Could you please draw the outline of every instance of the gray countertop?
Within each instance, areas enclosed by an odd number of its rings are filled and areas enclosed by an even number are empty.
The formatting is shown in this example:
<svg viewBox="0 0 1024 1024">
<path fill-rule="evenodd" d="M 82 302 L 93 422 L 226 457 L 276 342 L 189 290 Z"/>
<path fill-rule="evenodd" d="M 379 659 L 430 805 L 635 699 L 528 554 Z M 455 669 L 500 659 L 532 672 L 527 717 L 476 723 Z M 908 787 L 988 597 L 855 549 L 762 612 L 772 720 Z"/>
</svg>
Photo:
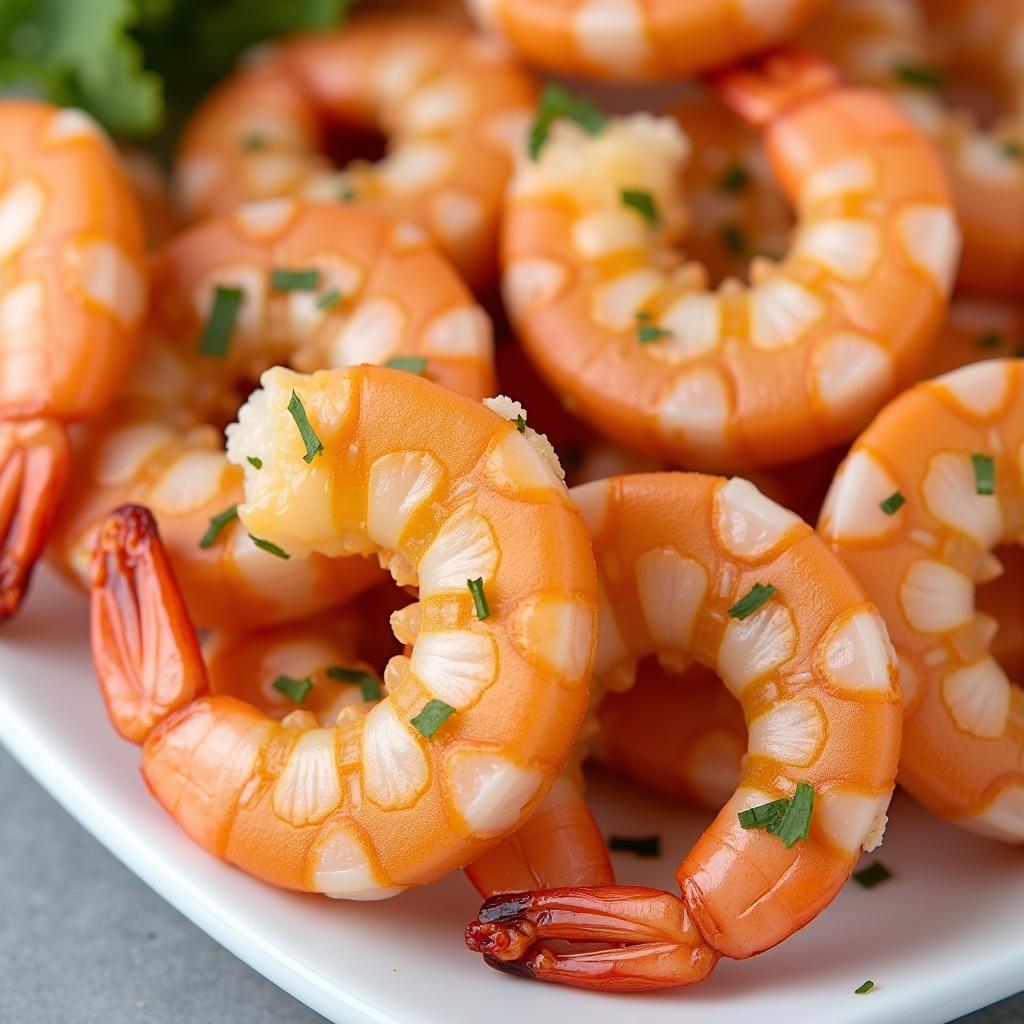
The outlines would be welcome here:
<svg viewBox="0 0 1024 1024">
<path fill-rule="evenodd" d="M 83 830 L 0 748 L 0 1024 L 315 1024 L 324 1020 L 241 963 L 160 899 Z M 1018 1024 L 1024 1020 L 1024 994 L 962 1019 L 971 1024 Z"/>
</svg>

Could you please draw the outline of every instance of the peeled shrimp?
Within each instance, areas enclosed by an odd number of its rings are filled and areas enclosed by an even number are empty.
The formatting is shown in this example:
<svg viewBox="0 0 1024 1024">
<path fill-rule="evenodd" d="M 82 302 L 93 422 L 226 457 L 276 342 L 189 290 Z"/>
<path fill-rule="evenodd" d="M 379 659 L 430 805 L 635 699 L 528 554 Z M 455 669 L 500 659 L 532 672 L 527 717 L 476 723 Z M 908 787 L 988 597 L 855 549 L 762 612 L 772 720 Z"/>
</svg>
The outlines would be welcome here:
<svg viewBox="0 0 1024 1024">
<path fill-rule="evenodd" d="M 858 439 L 836 477 L 822 513 L 818 531 L 849 566 L 885 616 L 898 654 L 906 720 L 899 781 L 918 799 L 939 814 L 973 830 L 1014 843 L 1024 842 L 1024 696 L 991 652 L 1003 618 L 1018 641 L 1018 654 L 1009 671 L 1020 672 L 1020 587 L 1020 578 L 1006 586 L 1007 603 L 989 609 L 997 618 L 976 609 L 976 588 L 1000 577 L 1004 568 L 994 549 L 1001 544 L 1019 544 L 1024 534 L 1024 360 L 986 360 L 918 385 L 892 401 Z"/>
<path fill-rule="evenodd" d="M 87 114 L 30 100 L 0 99 L 0 492 L 0 620 L 16 611 L 50 530 L 65 484 L 69 463 L 65 424 L 96 415 L 108 403 L 133 355 L 146 300 L 143 235 L 140 215 L 110 140 Z"/>
<path fill-rule="evenodd" d="M 229 512 L 241 502 L 241 472 L 225 460 L 222 430 L 262 371 L 277 362 L 312 368 L 398 359 L 400 364 L 477 399 L 494 392 L 490 322 L 463 283 L 420 230 L 352 206 L 311 204 L 284 199 L 253 204 L 188 229 L 159 250 L 153 261 L 154 297 L 142 356 L 116 405 L 81 436 L 68 497 L 55 530 L 54 557 L 65 572 L 86 583 L 98 525 L 111 509 L 129 501 L 152 508 L 192 616 L 200 626 L 252 626 L 303 617 L 362 591 L 382 577 L 369 559 L 348 559 L 339 564 L 322 557 L 291 561 L 260 548 Z M 222 355 L 203 353 L 205 332 L 226 289 L 236 289 L 239 304 Z"/>
<path fill-rule="evenodd" d="M 541 438 L 479 404 L 403 371 L 361 366 L 303 375 L 281 368 L 269 369 L 229 430 L 228 458 L 245 468 L 246 501 L 238 511 L 245 527 L 297 557 L 306 551 L 379 553 L 400 584 L 419 586 L 419 600 L 392 620 L 397 638 L 412 647 L 410 656 L 392 658 L 384 673 L 387 695 L 366 714 L 346 713 L 329 729 L 304 716 L 279 723 L 239 698 L 208 693 L 195 636 L 150 516 L 134 508 L 115 515 L 102 532 L 94 566 L 92 631 L 95 662 L 105 688 L 160 693 L 165 713 L 143 741 L 143 773 L 151 791 L 196 841 L 217 855 L 276 885 L 344 898 L 380 899 L 463 866 L 522 823 L 543 798 L 566 759 L 584 711 L 595 642 L 596 588 L 593 558 L 583 523 Z M 309 430 L 301 432 L 288 403 L 301 403 Z"/>
<path fill-rule="evenodd" d="M 847 880 L 862 848 L 871 850 L 880 843 L 896 772 L 902 720 L 894 660 L 881 618 L 852 577 L 808 526 L 743 480 L 661 473 L 618 478 L 577 487 L 573 494 L 587 521 L 597 557 L 600 601 L 594 687 L 629 683 L 638 659 L 653 654 L 671 660 L 693 659 L 715 672 L 742 705 L 750 732 L 740 785 L 677 871 L 682 897 L 635 887 L 570 888 L 510 894 L 488 901 L 467 931 L 467 943 L 497 968 L 530 977 L 605 990 L 635 990 L 695 983 L 707 976 L 720 956 L 749 957 L 780 942 L 823 910 Z M 814 788 L 808 835 L 788 847 L 773 833 L 741 827 L 738 813 L 793 795 L 800 783 Z M 587 952 L 559 952 L 540 944 L 548 938 L 606 945 Z"/>
<path fill-rule="evenodd" d="M 492 280 L 495 272 L 497 225 L 501 198 L 512 167 L 511 145 L 527 122 L 536 92 L 531 77 L 466 28 L 422 18 L 356 19 L 337 32 L 283 41 L 256 55 L 202 104 L 187 126 L 176 162 L 175 176 L 183 209 L 192 218 L 226 210 L 248 200 L 291 194 L 321 201 L 354 201 L 427 230 L 473 286 L 481 288 Z M 390 143 L 388 155 L 378 163 L 358 161 L 338 170 L 326 153 L 332 131 L 342 149 L 347 133 L 385 131 Z"/>
<path fill-rule="evenodd" d="M 687 213 L 677 182 L 688 144 L 673 121 L 642 115 L 610 121 L 597 135 L 566 121 L 557 122 L 537 161 L 523 161 L 513 182 L 505 218 L 503 264 L 506 305 L 529 356 L 574 411 L 607 437 L 674 463 L 705 468 L 779 464 L 820 452 L 848 438 L 917 369 L 942 322 L 958 255 L 958 235 L 941 169 L 928 143 L 880 93 L 838 86 L 829 67 L 804 54 L 778 53 L 753 68 L 730 70 L 717 83 L 728 103 L 765 128 L 765 145 L 775 173 L 800 210 L 795 242 L 784 262 L 754 261 L 750 288 L 731 280 L 709 293 L 701 267 L 682 263 L 672 245 L 685 231 Z"/>
<path fill-rule="evenodd" d="M 681 78 L 730 63 L 789 38 L 826 5 L 826 0 L 794 0 L 781 4 L 765 0 L 517 0 L 470 0 L 469 5 L 481 25 L 507 39 L 526 59 L 546 69 L 575 76 L 618 81 L 645 81 Z"/>
</svg>

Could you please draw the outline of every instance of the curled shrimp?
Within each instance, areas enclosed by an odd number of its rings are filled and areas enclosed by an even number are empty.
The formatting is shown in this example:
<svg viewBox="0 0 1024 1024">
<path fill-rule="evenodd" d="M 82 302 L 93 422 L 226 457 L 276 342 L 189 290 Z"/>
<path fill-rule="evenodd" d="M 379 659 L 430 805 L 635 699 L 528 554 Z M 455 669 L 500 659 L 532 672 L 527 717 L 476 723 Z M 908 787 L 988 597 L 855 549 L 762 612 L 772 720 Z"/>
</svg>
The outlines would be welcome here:
<svg viewBox="0 0 1024 1024">
<path fill-rule="evenodd" d="M 797 0 L 781 4 L 759 0 L 573 0 L 470 0 L 469 6 L 480 24 L 508 40 L 527 60 L 549 70 L 582 77 L 620 81 L 646 81 L 681 78 L 724 65 L 789 39 L 826 5 L 826 0 Z"/>
<path fill-rule="evenodd" d="M 748 288 L 731 279 L 709 293 L 701 267 L 683 263 L 672 245 L 685 230 L 686 208 L 677 183 L 687 144 L 674 122 L 643 115 L 609 121 L 596 135 L 576 123 L 557 122 L 537 161 L 524 161 L 513 182 L 505 216 L 503 286 L 509 313 L 532 360 L 574 412 L 613 440 L 677 464 L 711 468 L 778 464 L 815 454 L 848 439 L 920 364 L 942 321 L 958 255 L 958 235 L 940 166 L 927 142 L 879 92 L 837 85 L 832 68 L 807 55 L 785 52 L 721 75 L 716 86 L 729 104 L 765 129 L 766 151 L 781 185 L 800 210 L 795 243 L 781 264 L 755 260 Z"/>
<path fill-rule="evenodd" d="M 957 284 L 971 293 L 1024 297 L 1024 67 L 1018 42 L 1024 29 L 1024 8 L 1015 0 L 846 0 L 833 6 L 809 31 L 805 43 L 837 62 L 852 80 L 884 89 L 934 142 L 943 160 L 965 244 Z"/>
<path fill-rule="evenodd" d="M 585 527 L 542 440 L 480 404 L 404 372 L 371 366 L 301 375 L 283 368 L 268 370 L 229 431 L 228 457 L 246 470 L 246 501 L 238 510 L 246 528 L 296 556 L 308 550 L 380 552 L 399 583 L 419 586 L 419 599 L 392 621 L 395 634 L 412 652 L 392 659 L 384 671 L 385 697 L 366 714 L 346 713 L 330 728 L 318 727 L 314 715 L 279 723 L 241 699 L 209 693 L 192 626 L 150 516 L 135 508 L 114 515 L 101 533 L 93 569 L 93 655 L 106 693 L 120 692 L 157 694 L 162 707 L 133 737 L 143 741 L 142 770 L 150 790 L 194 839 L 210 851 L 276 885 L 344 898 L 380 899 L 463 866 L 517 827 L 540 802 L 563 765 L 584 712 L 595 642 L 596 580 Z"/>
<path fill-rule="evenodd" d="M 110 141 L 87 114 L 30 100 L 0 100 L 0 465 L 0 620 L 16 611 L 56 515 L 70 465 L 64 425 L 96 415 L 108 403 L 132 357 L 146 299 L 143 232 L 139 212 Z"/>
<path fill-rule="evenodd" d="M 496 267 L 496 236 L 501 197 L 512 167 L 511 138 L 518 139 L 534 101 L 535 88 L 530 76 L 465 27 L 418 18 L 356 19 L 338 32 L 286 40 L 259 54 L 224 83 L 202 104 L 186 127 L 176 162 L 175 177 L 183 210 L 192 218 L 226 210 L 248 200 L 291 194 L 321 201 L 354 201 L 427 230 L 473 286 L 480 288 L 492 281 Z M 386 131 L 391 146 L 381 162 L 357 161 L 339 170 L 326 153 L 332 132 L 341 139 L 360 131 Z"/>
<path fill-rule="evenodd" d="M 65 572 L 85 584 L 98 527 L 109 511 L 127 502 L 152 508 L 192 616 L 200 626 L 253 626 L 302 617 L 359 593 L 382 577 L 377 565 L 364 558 L 285 560 L 249 536 L 233 514 L 241 499 L 241 472 L 226 461 L 221 430 L 264 369 L 279 362 L 307 368 L 390 361 L 478 399 L 494 391 L 490 323 L 465 285 L 420 230 L 352 206 L 312 204 L 283 199 L 249 205 L 186 230 L 161 248 L 153 258 L 154 296 L 142 355 L 114 406 L 81 436 L 68 496 L 54 531 L 54 558 Z"/>
<path fill-rule="evenodd" d="M 976 607 L 976 588 L 998 579 L 1004 571 L 998 546 L 1019 543 L 1024 533 L 1024 484 L 1020 468 L 1024 442 L 1024 360 L 985 360 L 916 386 L 890 403 L 855 443 L 837 475 L 822 513 L 819 531 L 852 570 L 885 616 L 898 654 L 906 720 L 899 780 L 912 794 L 937 813 L 975 831 L 1015 843 L 1024 843 L 1024 697 L 1006 673 L 1021 671 L 1020 579 L 1002 582 L 1000 601 L 987 603 L 989 615 Z M 993 656 L 993 639 L 1005 631 L 1017 649 L 1005 668 Z M 1009 565 L 1020 568 L 1019 551 Z"/>
<path fill-rule="evenodd" d="M 750 732 L 740 785 L 677 870 L 682 897 L 635 887 L 570 888 L 509 894 L 488 901 L 467 931 L 467 943 L 494 967 L 529 977 L 604 990 L 638 990 L 700 982 L 721 956 L 748 957 L 779 943 L 822 911 L 849 877 L 860 851 L 880 843 L 896 772 L 902 721 L 894 660 L 882 620 L 854 579 L 806 524 L 741 480 L 664 472 L 597 482 L 573 489 L 594 543 L 600 594 L 598 646 L 594 674 L 596 688 L 632 677 L 637 659 L 654 654 L 670 659 L 693 659 L 716 673 L 742 705 Z M 803 838 L 787 843 L 765 829 L 744 827 L 742 814 L 779 800 L 795 800 L 802 786 L 814 792 Z M 602 945 L 598 950 L 562 952 L 542 945 L 547 938 Z"/>
</svg>

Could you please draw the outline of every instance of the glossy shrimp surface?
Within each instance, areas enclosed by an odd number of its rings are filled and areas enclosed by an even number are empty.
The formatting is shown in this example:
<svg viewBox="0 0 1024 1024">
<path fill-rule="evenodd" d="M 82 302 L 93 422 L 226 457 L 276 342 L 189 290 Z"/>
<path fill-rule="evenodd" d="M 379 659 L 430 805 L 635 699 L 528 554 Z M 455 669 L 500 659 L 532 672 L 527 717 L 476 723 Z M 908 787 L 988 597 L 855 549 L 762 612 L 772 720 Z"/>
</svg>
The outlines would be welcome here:
<svg viewBox="0 0 1024 1024">
<path fill-rule="evenodd" d="M 207 99 L 187 126 L 174 172 L 184 210 L 194 218 L 250 200 L 288 194 L 324 201 L 352 201 L 426 229 L 474 286 L 483 286 L 495 276 L 498 213 L 502 194 L 512 166 L 511 139 L 518 139 L 533 107 L 535 87 L 530 76 L 467 28 L 410 17 L 355 20 L 338 32 L 280 42 L 244 66 Z M 345 133 L 382 131 L 389 139 L 388 156 L 376 163 L 357 161 L 339 170 L 325 154 L 331 132 L 344 144 Z"/>
<path fill-rule="evenodd" d="M 480 24 L 508 40 L 527 60 L 547 69 L 580 77 L 621 81 L 644 81 L 681 78 L 723 65 L 788 39 L 827 4 L 824 0 L 706 0 L 475 0 L 468 3 Z"/>
<path fill-rule="evenodd" d="M 31 100 L 0 99 L 0 619 L 18 608 L 33 566 L 45 543 L 64 488 L 68 465 L 64 424 L 96 415 L 108 403 L 133 355 L 146 300 L 142 221 L 110 140 L 87 114 Z"/>
<path fill-rule="evenodd" d="M 126 502 L 144 504 L 153 511 L 192 616 L 200 626 L 252 626 L 301 617 L 357 593 L 381 577 L 371 559 L 353 558 L 338 564 L 322 557 L 289 561 L 260 548 L 229 512 L 241 502 L 241 471 L 225 460 L 222 430 L 263 370 L 281 362 L 308 369 L 391 360 L 477 399 L 494 392 L 490 324 L 465 285 L 420 230 L 352 206 L 311 204 L 284 199 L 253 204 L 188 229 L 161 248 L 153 260 L 154 296 L 142 355 L 117 403 L 80 438 L 68 498 L 56 528 L 55 558 L 65 571 L 85 581 L 97 527 L 110 510 Z M 212 354 L 202 339 L 225 294 L 238 303 L 222 355 Z M 212 521 L 228 512 L 228 520 L 204 542 Z"/>
<path fill-rule="evenodd" d="M 940 166 L 927 142 L 881 93 L 836 85 L 831 69 L 807 55 L 784 52 L 719 77 L 718 88 L 729 104 L 765 126 L 765 149 L 780 184 L 798 207 L 798 225 L 793 245 L 783 262 L 755 261 L 749 288 L 732 279 L 710 292 L 702 267 L 683 263 L 676 245 L 686 229 L 686 205 L 677 183 L 688 145 L 674 122 L 643 115 L 611 121 L 594 136 L 574 123 L 557 122 L 537 161 L 523 161 L 512 186 L 505 219 L 503 259 L 506 305 L 531 359 L 576 413 L 610 438 L 680 465 L 715 468 L 777 464 L 814 454 L 847 439 L 916 370 L 941 323 L 958 255 L 958 235 Z"/>
<path fill-rule="evenodd" d="M 229 433 L 229 458 L 246 467 L 246 500 L 238 512 L 247 529 L 297 556 L 303 551 L 380 553 L 399 583 L 418 586 L 419 600 L 393 619 L 395 634 L 412 652 L 391 659 L 384 673 L 386 696 L 367 713 L 349 712 L 328 729 L 304 718 L 278 723 L 249 703 L 172 681 L 191 678 L 191 669 L 162 672 L 181 696 L 177 710 L 148 734 L 143 746 L 143 772 L 151 791 L 198 843 L 242 868 L 277 885 L 345 898 L 382 898 L 468 863 L 527 818 L 563 766 L 583 713 L 595 642 L 596 580 L 584 523 L 541 440 L 484 406 L 401 371 L 359 366 L 305 376 L 279 367 L 267 372 Z M 166 662 L 195 667 L 194 635 L 153 530 L 135 530 L 116 517 L 97 550 L 93 594 L 93 649 L 101 678 L 122 674 L 132 644 L 178 653 Z M 308 445 L 288 407 L 295 395 L 323 449 L 307 462 Z M 134 657 L 133 664 L 156 665 L 160 659 Z M 440 707 L 448 717 L 428 724 Z M 480 580 L 476 597 L 467 581 Z"/>
<path fill-rule="evenodd" d="M 916 386 L 893 401 L 858 439 L 838 473 L 823 510 L 818 530 L 850 567 L 884 615 L 899 656 L 906 722 L 899 780 L 915 796 L 936 812 L 969 828 L 1011 842 L 1024 842 L 1024 696 L 1006 672 L 1020 673 L 1020 579 L 999 582 L 1004 567 L 995 551 L 998 545 L 1018 545 L 1024 533 L 1024 364 L 1019 360 L 992 360 L 969 366 Z M 1004 667 L 993 656 L 993 640 L 1002 641 L 1001 619 L 1010 638 L 1017 637 L 1017 656 Z M 1004 589 L 998 606 L 986 601 L 984 611 L 976 605 L 976 588 L 993 580 Z M 1011 547 L 1010 565 L 1020 569 L 1019 548 Z"/>
<path fill-rule="evenodd" d="M 654 890 L 627 888 L 572 888 L 512 895 L 485 903 L 479 919 L 467 929 L 467 942 L 495 967 L 537 978 L 603 989 L 631 990 L 694 983 L 709 974 L 719 956 L 746 957 L 769 948 L 815 918 L 845 883 L 862 849 L 872 849 L 881 841 L 899 753 L 901 717 L 895 665 L 881 619 L 854 579 L 806 524 L 762 495 L 748 482 L 691 474 L 658 473 L 619 478 L 575 488 L 573 494 L 588 522 L 598 566 L 600 602 L 595 684 L 633 675 L 637 660 L 650 655 L 696 661 L 716 673 L 741 704 L 750 731 L 739 787 L 677 870 L 682 900 Z M 793 795 L 798 782 L 814 787 L 814 807 L 808 837 L 789 847 L 768 831 L 742 828 L 738 812 Z M 564 953 L 539 945 L 546 938 L 613 943 L 599 952 Z M 757 609 L 739 614 L 756 584 L 774 589 Z"/>
<path fill-rule="evenodd" d="M 1024 296 L 1024 162 L 1020 156 L 1024 142 L 1024 59 L 1019 41 L 1024 35 L 1024 7 L 1016 0 L 847 0 L 834 6 L 809 32 L 806 43 L 836 61 L 852 80 L 884 89 L 934 142 L 945 164 L 965 245 L 958 284 L 976 294 Z"/>
</svg>

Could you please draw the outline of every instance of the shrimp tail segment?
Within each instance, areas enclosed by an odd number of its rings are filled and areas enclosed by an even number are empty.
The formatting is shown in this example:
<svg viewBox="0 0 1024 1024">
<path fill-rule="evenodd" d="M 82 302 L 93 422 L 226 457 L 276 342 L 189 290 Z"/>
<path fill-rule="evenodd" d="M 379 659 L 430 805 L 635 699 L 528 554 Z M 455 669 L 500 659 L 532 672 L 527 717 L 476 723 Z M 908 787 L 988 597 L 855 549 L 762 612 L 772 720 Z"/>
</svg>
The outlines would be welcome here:
<svg viewBox="0 0 1024 1024">
<path fill-rule="evenodd" d="M 840 82 L 840 73 L 833 64 L 810 52 L 793 47 L 783 47 L 709 77 L 709 83 L 724 103 L 740 117 L 754 126 L 764 126 L 789 111 L 835 88 Z"/>
<path fill-rule="evenodd" d="M 141 743 L 158 724 L 207 690 L 207 676 L 196 633 L 150 511 L 139 505 L 125 505 L 113 511 L 101 526 L 93 558 L 91 576 L 91 641 L 95 668 L 112 724 L 125 739 Z"/>
<path fill-rule="evenodd" d="M 56 421 L 42 419 L 0 424 L 0 622 L 17 611 L 27 587 L 31 573 L 46 544 L 65 487 L 70 465 L 69 447 L 64 429 Z"/>
<path fill-rule="evenodd" d="M 486 963 L 493 968 L 529 978 L 606 991 L 642 991 L 697 983 L 708 977 L 720 955 L 706 943 L 683 902 L 674 895 L 652 888 L 624 886 L 596 886 L 587 888 L 570 887 L 539 893 L 524 892 L 493 897 L 482 905 L 478 918 L 466 928 L 466 944 L 471 950 L 483 954 Z M 585 951 L 561 951 L 543 945 L 544 940 L 587 944 Z M 593 948 L 595 944 L 607 944 L 607 948 Z"/>
</svg>

